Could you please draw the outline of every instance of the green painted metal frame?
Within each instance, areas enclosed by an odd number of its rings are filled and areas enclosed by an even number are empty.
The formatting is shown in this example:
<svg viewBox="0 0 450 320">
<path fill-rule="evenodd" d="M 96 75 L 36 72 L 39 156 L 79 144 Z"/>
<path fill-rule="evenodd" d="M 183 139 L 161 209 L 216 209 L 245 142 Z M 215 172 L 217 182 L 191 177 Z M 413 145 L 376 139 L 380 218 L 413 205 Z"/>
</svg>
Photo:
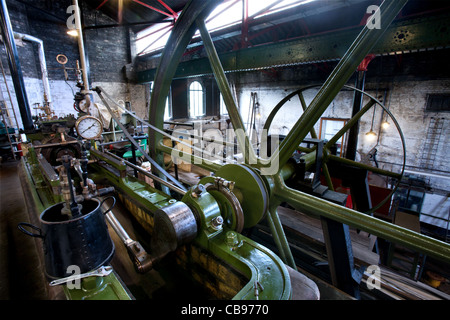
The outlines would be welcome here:
<svg viewBox="0 0 450 320">
<path fill-rule="evenodd" d="M 200 230 L 194 242 L 198 245 L 211 252 L 248 278 L 249 282 L 232 298 L 236 300 L 256 299 L 254 287 L 259 283 L 265 290 L 260 289 L 258 298 L 263 299 L 287 300 L 291 298 L 292 291 L 289 274 L 283 262 L 271 251 L 246 237 L 239 235 L 239 245 L 231 248 L 226 242 L 227 232 L 232 231 L 227 227 L 217 230 L 210 228 L 210 221 L 221 214 L 217 201 L 211 194 L 205 193 L 198 197 L 192 197 L 192 191 L 187 191 L 181 200 L 194 209 L 197 215 Z M 91 165 L 94 170 L 91 174 L 92 179 L 107 179 L 119 191 L 139 206 L 152 213 L 159 209 L 169 205 L 175 200 L 164 193 L 131 176 L 121 176 L 109 171 L 102 166 L 95 163 Z M 119 170 L 125 171 L 125 165 L 115 161 L 96 150 L 91 150 L 92 156 L 105 162 Z M 74 298 L 81 293 L 74 291 L 70 293 Z"/>
<path fill-rule="evenodd" d="M 21 157 L 21 165 L 26 173 L 27 178 L 29 183 L 34 187 L 32 192 L 34 201 L 37 205 L 39 213 L 43 211 L 47 208 L 56 203 L 64 201 L 61 195 L 58 195 L 53 192 L 53 188 L 59 188 L 59 180 L 57 181 L 49 182 L 45 177 L 39 165 L 39 161 L 37 157 L 35 149 L 31 146 L 28 150 L 28 157 Z"/>
<path fill-rule="evenodd" d="M 316 123 L 325 110 L 354 72 L 359 64 L 367 54 L 371 52 L 375 45 L 382 37 L 402 7 L 406 4 L 407 0 L 385 0 L 380 7 L 381 16 L 383 17 L 381 29 L 371 29 L 364 27 L 304 113 L 270 160 L 278 160 L 280 164 L 278 174 L 264 177 L 270 187 L 270 199 L 273 204 L 285 201 L 293 205 L 299 210 L 305 213 L 317 216 L 323 216 L 360 229 L 394 242 L 401 243 L 407 246 L 450 263 L 450 245 L 423 235 L 402 228 L 353 210 L 347 209 L 287 187 L 283 179 L 289 177 L 290 170 L 286 170 L 287 162 L 292 154 L 310 131 L 312 124 Z M 142 82 L 154 80 L 155 84 L 150 106 L 150 119 L 157 127 L 162 128 L 165 99 L 168 93 L 171 80 L 177 76 L 177 69 L 182 54 L 196 29 L 196 25 L 200 27 L 205 46 L 216 77 L 221 88 L 224 92 L 228 91 L 224 73 L 227 67 L 219 58 L 200 20 L 207 16 L 214 6 L 211 1 L 210 6 L 201 1 L 192 0 L 188 5 L 176 25 L 161 58 L 161 62 L 155 77 L 144 80 Z M 284 258 L 288 261 L 290 248 L 282 234 L 277 232 L 275 226 L 272 231 Z M 438 40 L 416 35 L 414 40 L 419 48 Z M 156 144 L 162 138 L 154 135 L 150 143 L 154 150 L 162 148 Z M 235 103 L 230 98 L 226 103 L 228 111 L 235 112 Z M 388 53 L 399 49 L 387 40 L 383 43 L 389 47 Z M 413 50 L 418 48 L 408 47 L 408 40 L 397 44 L 407 50 Z M 391 34 L 405 29 L 405 25 L 397 26 L 390 30 Z M 255 167 L 261 169 L 271 161 L 260 161 Z M 240 148 L 244 147 L 248 137 L 238 140 Z M 241 56 L 245 62 L 254 67 L 255 61 L 247 60 Z M 428 21 L 435 29 L 440 27 L 441 20 L 438 24 Z M 266 48 L 259 48 L 268 54 L 277 55 Z M 235 119 L 234 125 L 239 128 L 240 123 L 239 119 Z M 418 29 L 424 21 L 418 20 L 416 25 Z M 423 42 L 424 39 L 430 39 L 429 43 Z M 258 55 L 264 60 L 265 55 Z M 183 14 L 188 17 L 183 18 Z"/>
<path fill-rule="evenodd" d="M 188 192 L 183 197 L 182 201 L 187 204 L 196 211 L 199 227 L 199 233 L 194 241 L 199 245 L 209 251 L 235 269 L 238 270 L 249 279 L 248 283 L 233 297 L 233 300 L 253 300 L 257 299 L 266 300 L 290 300 L 292 293 L 292 288 L 289 274 L 282 260 L 270 250 L 250 239 L 233 231 L 226 226 L 219 229 L 211 228 L 210 222 L 217 217 L 221 215 L 220 207 L 216 199 L 212 194 L 205 192 L 199 196 L 193 197 L 192 192 Z"/>
<path fill-rule="evenodd" d="M 334 32 L 324 35 L 308 36 L 298 40 L 287 41 L 282 43 L 265 45 L 258 47 L 243 49 L 219 55 L 223 69 L 227 72 L 255 70 L 277 66 L 282 66 L 338 60 L 343 56 L 362 28 L 356 27 L 348 30 Z M 395 22 L 386 32 L 385 36 L 376 44 L 371 53 L 379 55 L 400 53 L 442 47 L 447 47 L 450 42 L 450 34 L 445 31 L 450 17 L 447 13 L 424 18 L 414 18 L 403 21 Z M 180 63 L 173 78 L 180 78 L 197 75 L 212 74 L 213 70 L 210 66 L 206 57 Z M 146 83 L 154 80 L 157 69 L 150 69 L 137 72 L 137 83 Z M 400 34 L 404 36 L 399 38 Z"/>
<path fill-rule="evenodd" d="M 274 193 L 277 198 L 286 201 L 306 214 L 314 216 L 323 216 L 359 229 L 367 231 L 381 238 L 400 244 L 417 251 L 434 257 L 449 264 L 450 262 L 450 245 L 438 240 L 418 233 L 402 227 L 395 225 L 356 211 L 337 205 L 290 188 L 286 186 L 283 179 L 279 176 L 275 176 L 275 184 Z"/>
<path fill-rule="evenodd" d="M 80 280 L 80 288 L 70 288 L 66 285 L 63 286 L 63 289 L 67 299 L 68 300 L 121 300 L 127 301 L 133 299 L 131 294 L 122 284 L 118 279 L 117 275 L 113 272 L 105 277 L 88 277 Z"/>
</svg>

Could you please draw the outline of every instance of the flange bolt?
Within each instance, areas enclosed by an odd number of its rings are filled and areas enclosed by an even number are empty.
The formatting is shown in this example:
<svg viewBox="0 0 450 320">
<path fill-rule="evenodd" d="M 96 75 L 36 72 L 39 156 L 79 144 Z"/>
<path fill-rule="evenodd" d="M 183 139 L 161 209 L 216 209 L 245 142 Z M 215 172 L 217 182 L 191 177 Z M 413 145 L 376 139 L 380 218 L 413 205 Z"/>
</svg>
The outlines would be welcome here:
<svg viewBox="0 0 450 320">
<path fill-rule="evenodd" d="M 224 221 L 222 217 L 223 216 L 217 216 L 211 220 L 211 228 L 213 228 L 215 230 L 220 230 L 222 227 Z"/>
<path fill-rule="evenodd" d="M 239 243 L 238 235 L 237 233 L 233 231 L 228 231 L 226 235 L 226 241 L 228 246 L 233 250 L 234 250 L 238 247 Z"/>
</svg>

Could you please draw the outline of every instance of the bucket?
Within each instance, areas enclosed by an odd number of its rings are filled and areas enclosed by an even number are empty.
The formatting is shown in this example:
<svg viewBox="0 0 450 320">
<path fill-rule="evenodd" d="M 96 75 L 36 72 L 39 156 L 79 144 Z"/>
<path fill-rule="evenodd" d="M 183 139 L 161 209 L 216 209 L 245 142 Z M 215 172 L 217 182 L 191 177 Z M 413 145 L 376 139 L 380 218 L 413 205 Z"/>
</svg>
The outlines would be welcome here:
<svg viewBox="0 0 450 320">
<path fill-rule="evenodd" d="M 83 203 L 80 217 L 71 219 L 66 215 L 61 214 L 61 210 L 64 206 L 64 202 L 53 205 L 41 213 L 40 218 L 40 228 L 31 224 L 23 222 L 18 224 L 19 230 L 28 235 L 33 237 L 37 237 L 43 240 L 45 266 L 47 278 L 52 280 L 69 276 L 74 274 L 68 270 L 68 266 L 76 266 L 80 268 L 80 273 L 85 273 L 96 269 L 106 264 L 111 260 L 115 250 L 113 241 L 110 237 L 105 220 L 104 214 L 111 210 L 115 203 L 114 197 L 107 197 L 101 202 L 97 199 L 86 200 Z M 108 198 L 114 198 L 114 204 L 104 213 L 102 213 L 101 206 Z M 27 231 L 25 227 L 33 229 L 38 233 Z"/>
</svg>

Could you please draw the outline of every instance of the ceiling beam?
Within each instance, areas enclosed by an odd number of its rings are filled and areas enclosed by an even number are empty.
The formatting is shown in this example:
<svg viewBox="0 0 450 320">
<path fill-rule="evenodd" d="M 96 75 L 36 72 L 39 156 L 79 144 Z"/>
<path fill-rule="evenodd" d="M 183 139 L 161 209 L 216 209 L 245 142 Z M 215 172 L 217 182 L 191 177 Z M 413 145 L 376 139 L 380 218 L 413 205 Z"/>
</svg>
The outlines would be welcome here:
<svg viewBox="0 0 450 320">
<path fill-rule="evenodd" d="M 225 72 L 232 72 L 262 69 L 271 67 L 339 60 L 345 53 L 360 31 L 361 27 L 354 27 L 349 29 L 318 35 L 305 36 L 299 39 L 253 47 L 222 54 L 219 55 Z M 384 37 L 372 50 L 372 54 L 381 55 L 404 53 L 436 48 L 446 48 L 450 46 L 450 33 L 446 30 L 450 17 L 449 13 L 438 16 L 410 19 L 392 24 L 386 32 Z M 213 74 L 207 58 L 199 58 L 193 60 L 180 63 L 175 74 L 175 78 L 183 78 L 198 75 Z M 142 83 L 153 81 L 157 68 L 137 72 L 137 82 Z"/>
<path fill-rule="evenodd" d="M 177 14 L 176 16 L 171 13 L 167 13 L 167 12 L 161 10 L 147 4 L 139 0 L 132 0 L 132 1 L 137 3 L 143 6 L 159 13 L 175 19 L 179 16 Z M 173 12 L 172 9 L 171 11 Z"/>
</svg>

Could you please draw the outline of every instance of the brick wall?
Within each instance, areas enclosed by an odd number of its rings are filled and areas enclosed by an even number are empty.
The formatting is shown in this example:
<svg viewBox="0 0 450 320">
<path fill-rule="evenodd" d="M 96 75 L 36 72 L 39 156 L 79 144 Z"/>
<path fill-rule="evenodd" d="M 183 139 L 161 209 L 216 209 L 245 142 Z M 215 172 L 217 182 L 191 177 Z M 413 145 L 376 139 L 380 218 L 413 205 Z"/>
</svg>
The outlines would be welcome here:
<svg viewBox="0 0 450 320">
<path fill-rule="evenodd" d="M 52 105 L 56 115 L 61 116 L 76 113 L 73 107 L 73 92 L 80 90 L 75 87 L 76 79 L 75 66 L 79 58 L 78 39 L 67 35 L 67 21 L 72 13 L 67 13 L 67 8 L 73 4 L 71 0 L 48 1 L 44 0 L 7 0 L 13 31 L 33 36 L 43 41 L 50 85 Z M 145 86 L 132 84 L 130 38 L 134 36 L 127 28 L 121 27 L 85 30 L 85 45 L 90 71 L 89 75 L 91 86 L 101 85 L 111 95 L 116 99 L 131 102 L 132 108 L 141 116 L 145 116 L 146 102 Z M 18 43 L 18 53 L 30 107 L 33 108 L 35 103 L 43 103 L 43 90 L 37 45 L 30 42 Z M 113 24 L 117 23 L 103 14 L 91 8 L 80 1 L 83 15 L 82 19 L 85 26 Z M 9 89 L 12 95 L 12 102 L 15 107 L 19 122 L 21 122 L 4 47 L 1 45 L 0 52 L 7 79 Z M 64 69 L 56 60 L 57 54 L 63 54 L 67 56 L 69 62 L 65 65 L 69 80 L 65 82 Z M 10 104 L 6 86 L 2 79 L 0 88 L 8 104 Z M 100 102 L 100 98 L 94 97 L 96 102 Z M 36 115 L 36 110 L 32 109 L 31 113 Z"/>
</svg>

